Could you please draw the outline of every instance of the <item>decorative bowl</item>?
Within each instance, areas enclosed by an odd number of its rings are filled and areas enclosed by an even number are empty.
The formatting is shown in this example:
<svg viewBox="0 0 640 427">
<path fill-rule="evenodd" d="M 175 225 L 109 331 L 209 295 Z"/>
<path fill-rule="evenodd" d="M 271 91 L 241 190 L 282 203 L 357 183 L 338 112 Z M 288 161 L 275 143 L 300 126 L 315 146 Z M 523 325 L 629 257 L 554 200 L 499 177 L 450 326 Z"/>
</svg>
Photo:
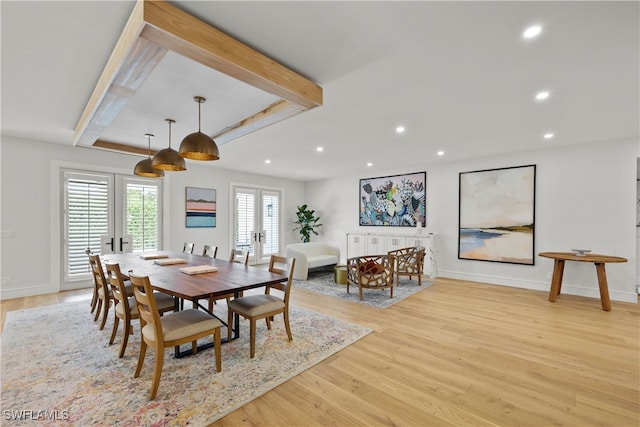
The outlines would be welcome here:
<svg viewBox="0 0 640 427">
<path fill-rule="evenodd" d="M 571 249 L 572 252 L 576 252 L 576 256 L 583 256 L 592 251 L 589 249 Z"/>
</svg>

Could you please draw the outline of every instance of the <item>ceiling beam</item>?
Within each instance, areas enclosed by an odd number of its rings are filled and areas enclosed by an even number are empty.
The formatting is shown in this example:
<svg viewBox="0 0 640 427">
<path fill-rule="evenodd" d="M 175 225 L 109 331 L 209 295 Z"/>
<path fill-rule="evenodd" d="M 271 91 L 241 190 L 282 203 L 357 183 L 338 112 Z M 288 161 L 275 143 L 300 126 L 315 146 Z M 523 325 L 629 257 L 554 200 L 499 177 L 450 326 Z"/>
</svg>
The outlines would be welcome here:
<svg viewBox="0 0 640 427">
<path fill-rule="evenodd" d="M 312 108 L 322 105 L 322 88 L 311 81 L 165 1 L 138 0 L 78 123 L 74 136 L 74 145 L 93 146 L 105 130 L 113 121 L 168 51 L 174 52 L 257 88 L 280 97 L 280 101 L 236 123 L 231 124 L 214 134 L 221 138 L 222 144 Z"/>
</svg>

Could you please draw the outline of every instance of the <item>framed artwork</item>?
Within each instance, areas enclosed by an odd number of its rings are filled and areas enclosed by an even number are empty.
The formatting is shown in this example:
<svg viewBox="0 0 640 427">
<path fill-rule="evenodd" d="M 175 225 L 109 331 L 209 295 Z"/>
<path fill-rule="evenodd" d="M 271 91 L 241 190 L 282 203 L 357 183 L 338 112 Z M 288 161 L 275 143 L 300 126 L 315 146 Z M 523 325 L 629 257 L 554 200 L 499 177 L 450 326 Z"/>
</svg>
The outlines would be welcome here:
<svg viewBox="0 0 640 427">
<path fill-rule="evenodd" d="M 186 228 L 207 228 L 216 227 L 216 190 L 192 187 L 186 187 Z"/>
<path fill-rule="evenodd" d="M 359 226 L 390 226 L 407 227 L 426 226 L 426 172 L 418 172 L 409 174 L 363 179 L 359 183 Z"/>
<path fill-rule="evenodd" d="M 535 199 L 535 187 L 536 165 L 523 166 L 459 173 L 459 229 L 458 258 L 462 259 L 534 265 Z"/>
<path fill-rule="evenodd" d="M 640 180 L 637 180 L 637 199 L 636 197 L 637 203 L 637 215 L 636 219 L 637 227 L 640 227 Z"/>
</svg>

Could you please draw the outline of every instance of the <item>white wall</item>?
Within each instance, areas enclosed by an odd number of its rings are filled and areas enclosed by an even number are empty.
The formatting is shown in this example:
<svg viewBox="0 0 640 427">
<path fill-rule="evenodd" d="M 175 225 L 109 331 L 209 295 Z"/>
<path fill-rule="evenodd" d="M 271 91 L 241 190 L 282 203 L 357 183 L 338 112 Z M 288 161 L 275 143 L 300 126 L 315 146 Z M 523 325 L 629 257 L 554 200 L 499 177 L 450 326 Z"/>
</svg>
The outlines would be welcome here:
<svg viewBox="0 0 640 427">
<path fill-rule="evenodd" d="M 576 247 L 592 249 L 594 253 L 614 255 L 628 258 L 627 264 L 606 264 L 610 295 L 613 300 L 636 302 L 636 230 L 635 226 L 636 162 L 638 154 L 638 140 L 628 140 L 585 144 L 457 162 L 434 164 L 408 170 L 372 170 L 369 176 L 355 176 L 310 182 L 305 185 L 306 200 L 317 211 L 324 225 L 320 240 L 334 243 L 340 246 L 343 262 L 346 254 L 346 233 L 350 231 L 381 231 L 381 227 L 358 227 L 358 179 L 427 170 L 427 231 L 436 233 L 438 271 L 440 276 L 548 291 L 554 261 L 536 256 L 534 266 L 465 260 L 459 260 L 457 256 L 458 232 L 458 181 L 460 172 L 535 164 L 536 172 L 535 251 L 568 251 Z M 568 262 L 565 267 L 562 292 L 599 298 L 596 273 L 593 264 Z"/>
<path fill-rule="evenodd" d="M 0 224 L 3 235 L 0 253 L 0 276 L 10 279 L 0 287 L 0 299 L 57 292 L 60 286 L 61 264 L 60 248 L 60 201 L 62 197 L 62 187 L 58 185 L 59 167 L 68 167 L 116 173 L 131 174 L 140 157 L 90 149 L 79 148 L 3 136 L 1 146 L 1 156 L 0 187 L 1 191 Z M 188 171 L 169 173 L 164 179 L 164 249 L 181 250 L 185 240 L 194 242 L 198 251 L 206 244 L 219 245 L 219 254 L 228 254 L 230 249 L 230 182 L 234 182 L 283 189 L 283 217 L 282 226 L 285 231 L 285 244 L 297 240 L 297 235 L 291 231 L 297 205 L 304 203 L 304 186 L 302 182 L 224 170 L 219 167 L 224 164 L 222 160 L 213 165 L 199 165 L 191 160 L 187 162 Z M 217 227 L 210 229 L 185 229 L 185 186 L 212 188 L 217 189 Z M 12 232 L 13 236 L 5 236 L 6 232 Z"/>
</svg>

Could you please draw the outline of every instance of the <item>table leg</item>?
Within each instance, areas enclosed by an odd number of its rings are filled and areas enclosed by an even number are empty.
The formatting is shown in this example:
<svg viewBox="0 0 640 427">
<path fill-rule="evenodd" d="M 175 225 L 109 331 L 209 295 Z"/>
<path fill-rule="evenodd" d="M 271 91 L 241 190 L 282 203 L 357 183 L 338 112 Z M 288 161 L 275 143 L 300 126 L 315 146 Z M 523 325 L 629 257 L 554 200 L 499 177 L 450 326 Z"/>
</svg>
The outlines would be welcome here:
<svg viewBox="0 0 640 427">
<path fill-rule="evenodd" d="M 557 259 L 554 262 L 554 267 L 549 296 L 549 302 L 555 302 L 558 294 L 560 294 L 563 275 L 565 261 Z"/>
<path fill-rule="evenodd" d="M 608 291 L 608 286 L 606 276 L 605 267 L 605 263 L 594 262 L 597 273 L 599 287 L 601 300 L 602 309 L 605 311 L 611 311 L 611 304 Z"/>
</svg>

